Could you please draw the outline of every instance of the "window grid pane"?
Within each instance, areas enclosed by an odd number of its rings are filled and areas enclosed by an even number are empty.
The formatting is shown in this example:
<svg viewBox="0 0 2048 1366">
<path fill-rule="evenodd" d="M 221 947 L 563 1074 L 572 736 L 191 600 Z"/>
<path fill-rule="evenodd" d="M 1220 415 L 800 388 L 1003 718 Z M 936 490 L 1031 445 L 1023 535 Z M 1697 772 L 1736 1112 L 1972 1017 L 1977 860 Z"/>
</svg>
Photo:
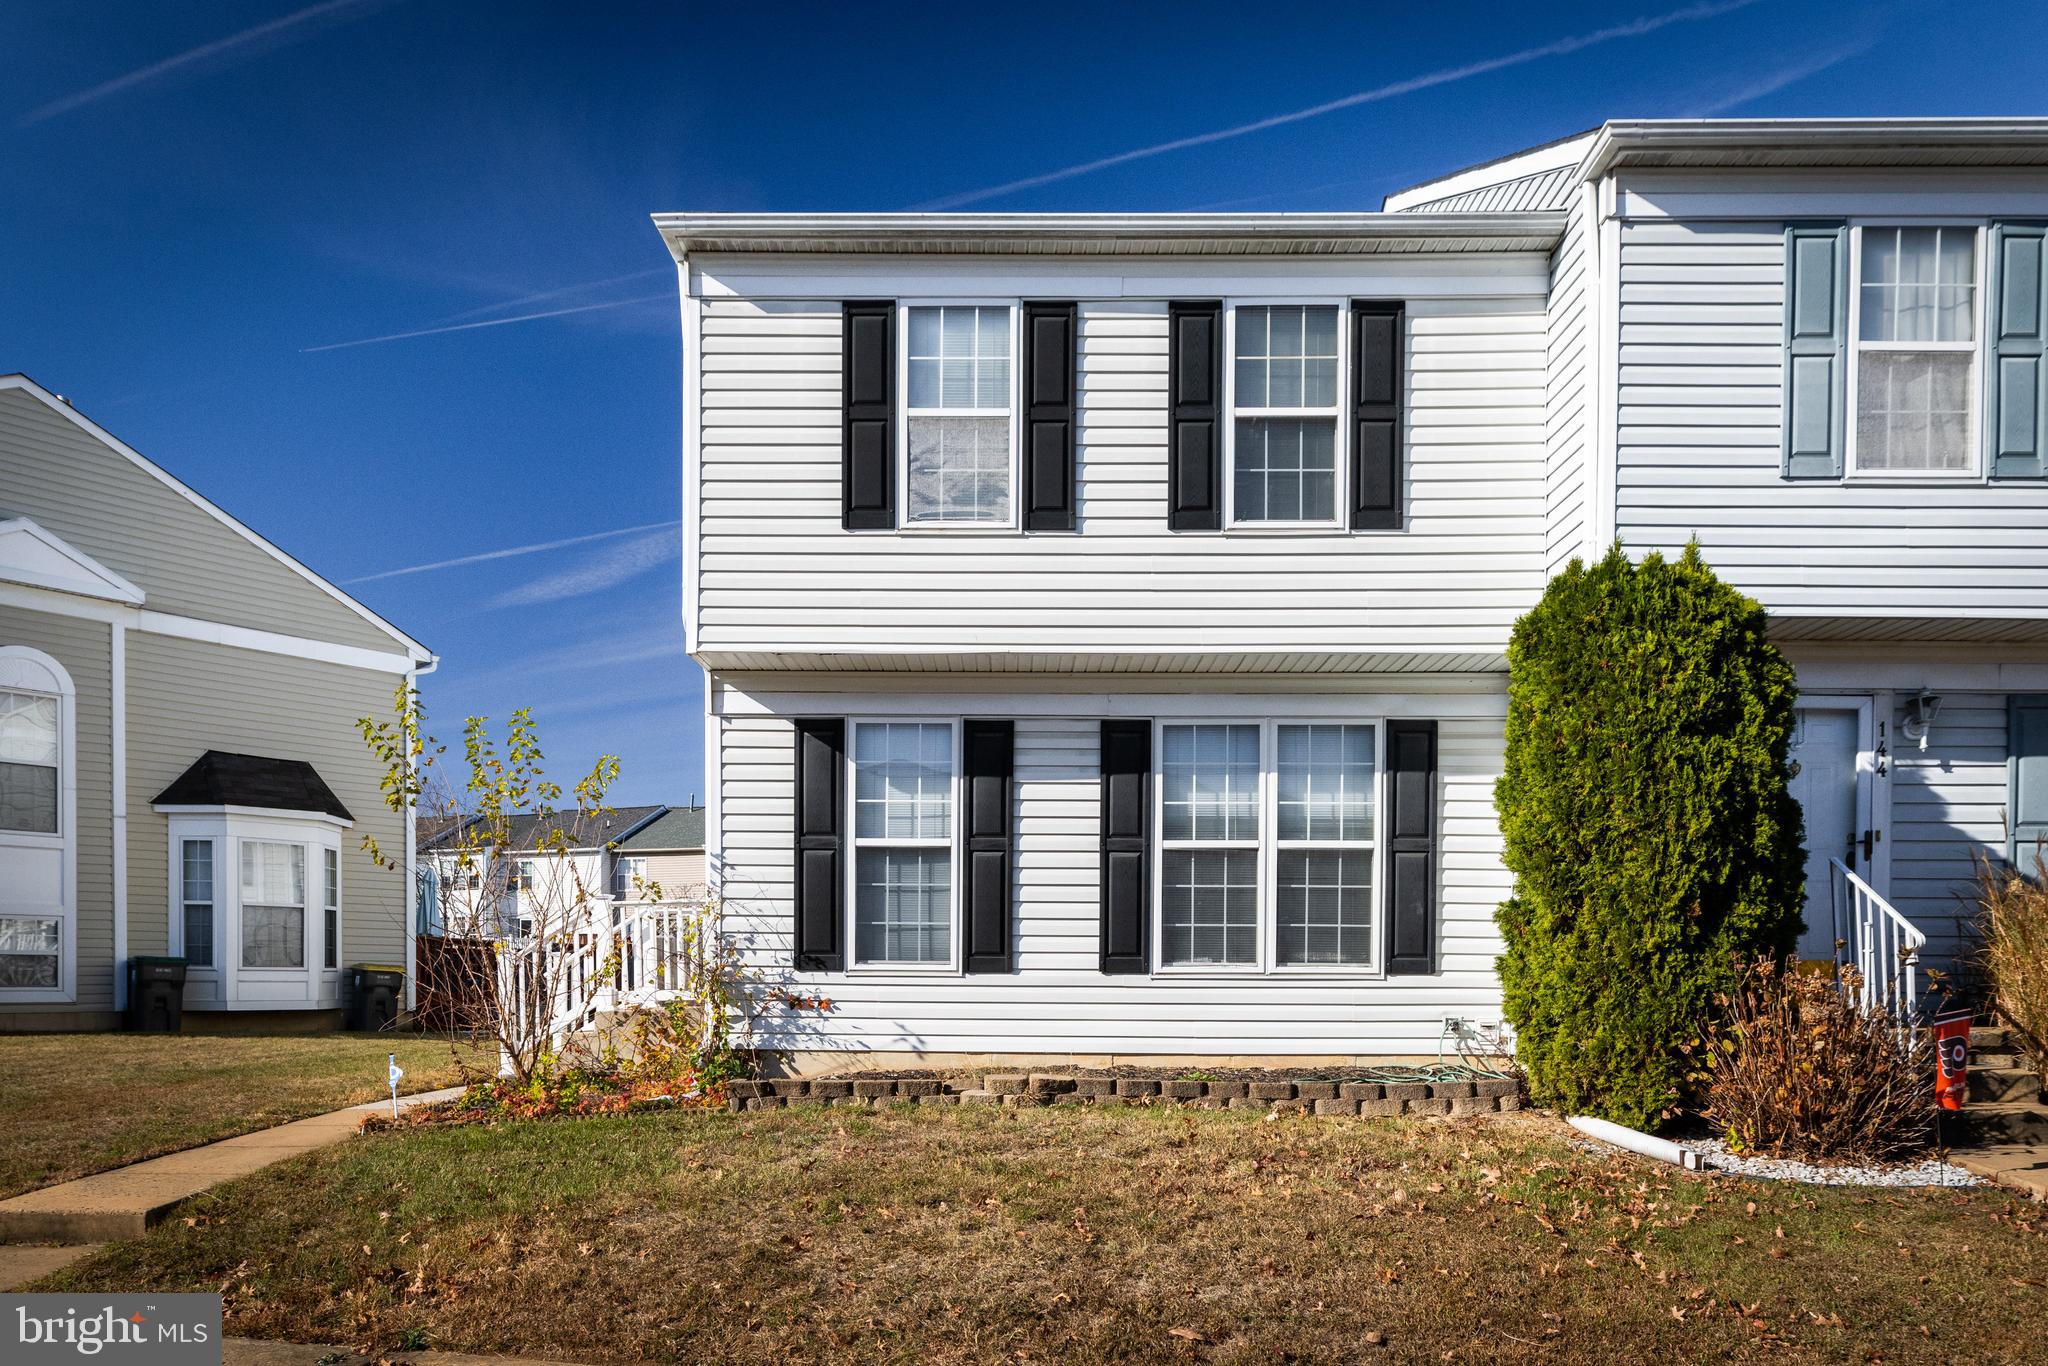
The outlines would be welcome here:
<svg viewBox="0 0 2048 1366">
<path fill-rule="evenodd" d="M 1240 409 L 1293 408 L 1334 408 L 1337 403 L 1337 309 L 1333 306 L 1246 306 L 1235 309 L 1235 405 Z"/>
<path fill-rule="evenodd" d="M 1233 489 L 1234 519 L 1244 522 L 1299 522 L 1332 520 L 1335 514 L 1336 424 L 1334 419 L 1238 418 L 1236 424 Z"/>
<path fill-rule="evenodd" d="M 1249 965 L 1257 962 L 1258 897 L 1257 892 L 1257 851 L 1249 849 L 1167 850 L 1163 860 L 1163 957 L 1167 964 Z"/>
<path fill-rule="evenodd" d="M 323 967 L 332 969 L 338 966 L 338 930 L 339 884 L 338 851 L 324 849 L 323 941 Z"/>
<path fill-rule="evenodd" d="M 1967 352 L 1864 351 L 1860 354 L 1857 402 L 1857 465 L 1864 470 L 1963 471 L 1974 465 L 1969 435 L 1974 425 L 1973 400 L 1974 357 Z"/>
<path fill-rule="evenodd" d="M 1376 764 L 1374 727 L 1367 725 L 1302 725 L 1279 725 L 1276 736 L 1277 838 L 1282 841 L 1370 842 L 1373 836 L 1373 807 Z"/>
<path fill-rule="evenodd" d="M 949 725 L 921 723 L 858 723 L 855 740 L 855 834 L 860 839 L 913 840 L 951 840 L 951 809 L 952 733 Z"/>
<path fill-rule="evenodd" d="M 1176 725 L 1163 728 L 1163 837 L 1169 841 L 1256 841 L 1258 837 L 1259 728 L 1255 725 Z"/>
<path fill-rule="evenodd" d="M 863 963 L 944 963 L 950 961 L 950 850 L 867 848 L 858 851 L 856 862 L 856 960 Z"/>
<path fill-rule="evenodd" d="M 214 895 L 213 842 L 209 840 L 184 840 L 181 846 L 181 871 L 184 956 L 190 966 L 209 967 L 214 965 L 213 949 Z"/>
<path fill-rule="evenodd" d="M 1010 501 L 1010 420 L 1006 417 L 988 418 L 912 416 L 908 420 L 908 493 L 905 517 L 912 523 L 946 521 L 1000 523 L 1008 520 Z"/>
<path fill-rule="evenodd" d="M 908 346 L 909 408 L 954 411 L 1008 411 L 1010 399 L 1010 344 L 1009 307 L 999 306 L 913 307 L 909 311 Z"/>
<path fill-rule="evenodd" d="M 52 918 L 11 916 L 0 918 L 0 988 L 56 989 L 60 984 L 61 922 Z"/>
<path fill-rule="evenodd" d="M 241 843 L 241 961 L 244 968 L 304 968 L 305 897 L 305 849 L 302 845 L 246 840 Z"/>
<path fill-rule="evenodd" d="M 1279 962 L 1284 965 L 1368 965 L 1372 960 L 1372 889 L 1373 855 L 1370 850 L 1342 851 L 1284 849 L 1278 854 L 1276 908 Z"/>
</svg>

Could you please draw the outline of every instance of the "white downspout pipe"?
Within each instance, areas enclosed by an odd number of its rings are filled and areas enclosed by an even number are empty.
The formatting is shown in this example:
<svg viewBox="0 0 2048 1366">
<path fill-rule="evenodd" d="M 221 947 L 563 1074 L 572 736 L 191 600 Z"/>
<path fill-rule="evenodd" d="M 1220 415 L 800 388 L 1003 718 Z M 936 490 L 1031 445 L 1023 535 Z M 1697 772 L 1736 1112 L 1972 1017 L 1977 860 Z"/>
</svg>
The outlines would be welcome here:
<svg viewBox="0 0 2048 1366">
<path fill-rule="evenodd" d="M 1590 1136 L 1639 1155 L 1681 1166 L 1687 1170 L 1700 1170 L 1703 1164 L 1699 1154 L 1681 1146 L 1603 1119 L 1587 1116 L 1573 1116 L 1568 1121 L 1573 1127 Z"/>
</svg>

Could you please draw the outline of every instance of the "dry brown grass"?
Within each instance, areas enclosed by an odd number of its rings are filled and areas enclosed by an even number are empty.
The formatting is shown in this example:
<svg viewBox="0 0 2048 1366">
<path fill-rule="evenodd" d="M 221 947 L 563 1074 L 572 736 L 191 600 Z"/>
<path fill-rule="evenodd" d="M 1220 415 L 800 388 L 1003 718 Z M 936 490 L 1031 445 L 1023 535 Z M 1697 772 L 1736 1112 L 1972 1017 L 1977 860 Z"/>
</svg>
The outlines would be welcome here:
<svg viewBox="0 0 2048 1366">
<path fill-rule="evenodd" d="M 2009 1027 L 2035 1069 L 2048 1078 L 2048 862 L 2041 847 L 2032 851 L 2032 877 L 1979 855 L 1977 861 L 1977 930 L 1980 940 L 1975 963 L 1988 984 L 1990 1008 L 1999 1021 Z"/>
<path fill-rule="evenodd" d="M 687 1113 L 389 1133 L 326 1150 L 204 1197 L 146 1239 L 110 1248 L 38 1288 L 222 1290 L 231 1332 L 388 1349 L 400 1342 L 598 1362 L 802 1362 L 1542 1360 L 2037 1360 L 2048 1303 L 2042 1212 L 1996 1193 L 1821 1190 L 1696 1177 L 1634 1159 L 1576 1151 L 1549 1119 L 1372 1122 L 1141 1109 L 991 1111 L 921 1108 L 880 1112 L 798 1109 L 743 1116 Z"/>
<path fill-rule="evenodd" d="M 396 1034 L 263 1037 L 143 1034 L 0 1035 L 0 1197 L 386 1095 L 386 1055 L 395 1051 L 406 1074 L 404 1090 L 425 1090 L 453 1084 L 459 1079 L 458 1059 L 475 1060 L 471 1047 L 420 1035 Z"/>
</svg>

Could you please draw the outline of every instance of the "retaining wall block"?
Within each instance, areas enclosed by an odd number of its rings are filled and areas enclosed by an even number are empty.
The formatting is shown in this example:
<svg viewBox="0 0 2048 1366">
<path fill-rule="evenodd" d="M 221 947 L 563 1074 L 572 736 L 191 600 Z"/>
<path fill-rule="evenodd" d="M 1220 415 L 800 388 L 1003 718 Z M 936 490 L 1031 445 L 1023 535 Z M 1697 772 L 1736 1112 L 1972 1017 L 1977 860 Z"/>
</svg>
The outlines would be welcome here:
<svg viewBox="0 0 2048 1366">
<path fill-rule="evenodd" d="M 1338 1094 L 1340 1098 L 1360 1102 L 1382 1100 L 1384 1087 L 1378 1083 L 1349 1082 L 1340 1084 Z"/>
<path fill-rule="evenodd" d="M 1308 1101 L 1318 1101 L 1328 1099 L 1336 1099 L 1338 1095 L 1338 1084 L 1333 1082 L 1308 1081 L 1295 1083 L 1296 1097 Z"/>
<path fill-rule="evenodd" d="M 1015 1073 L 991 1073 L 986 1076 L 984 1084 L 986 1089 L 999 1095 L 1011 1095 L 1023 1093 L 1029 1080 L 1027 1074 Z"/>
<path fill-rule="evenodd" d="M 1482 1096 L 1500 1097 L 1519 1094 L 1520 1082 L 1517 1078 L 1486 1079 L 1476 1083 L 1476 1094 Z"/>
<path fill-rule="evenodd" d="M 1035 1094 L 1046 1095 L 1060 1095 L 1075 1092 L 1077 1084 L 1076 1079 L 1070 1075 L 1058 1074 L 1031 1074 L 1028 1079 L 1028 1089 Z"/>
<path fill-rule="evenodd" d="M 1200 1081 L 1173 1079 L 1165 1081 L 1160 1085 L 1160 1094 L 1169 1100 L 1191 1100 L 1202 1096 L 1204 1083 Z"/>
<path fill-rule="evenodd" d="M 1361 1115 L 1371 1117 L 1389 1117 L 1398 1116 L 1402 1113 L 1404 1102 L 1396 1099 L 1374 1099 L 1359 1102 Z"/>
<path fill-rule="evenodd" d="M 943 1083 L 938 1077 L 924 1077 L 920 1078 L 906 1078 L 898 1081 L 896 1091 L 898 1095 L 921 1097 L 937 1096 L 943 1092 Z"/>
<path fill-rule="evenodd" d="M 849 1080 L 817 1080 L 810 1083 L 810 1095 L 814 1097 L 834 1099 L 847 1098 L 853 1096 L 853 1083 Z"/>
<path fill-rule="evenodd" d="M 1450 1099 L 1451 1113 L 1455 1115 L 1470 1115 L 1495 1112 L 1497 1097 L 1459 1096 Z"/>
<path fill-rule="evenodd" d="M 853 1081 L 853 1094 L 856 1098 L 871 1099 L 892 1095 L 895 1089 L 895 1082 L 885 1080 L 857 1080 Z"/>
<path fill-rule="evenodd" d="M 1415 1115 L 1446 1115 L 1450 1113 L 1452 1102 L 1446 1098 L 1426 1098 L 1407 1101 L 1405 1113 Z"/>
<path fill-rule="evenodd" d="M 1248 1084 L 1242 1081 L 1210 1081 L 1205 1083 L 1206 1095 L 1227 1101 L 1248 1096 Z"/>
<path fill-rule="evenodd" d="M 1293 1099 L 1295 1092 L 1294 1084 L 1290 1082 L 1254 1082 L 1249 1084 L 1248 1093 L 1251 1099 L 1263 1101 L 1275 1101 Z"/>
<path fill-rule="evenodd" d="M 1390 1083 L 1384 1086 L 1384 1098 L 1407 1102 L 1423 1100 L 1428 1096 L 1428 1086 L 1423 1083 Z"/>
<path fill-rule="evenodd" d="M 1360 1102 L 1354 1099 L 1332 1098 L 1325 1098 L 1314 1101 L 1314 1112 L 1320 1116 L 1357 1116 L 1360 1111 Z"/>
<path fill-rule="evenodd" d="M 1122 1078 L 1116 1082 L 1116 1094 L 1126 1098 L 1155 1096 L 1160 1093 L 1161 1083 L 1154 1079 Z"/>
<path fill-rule="evenodd" d="M 1076 1090 L 1078 1094 L 1091 1098 L 1099 1098 L 1114 1095 L 1116 1091 L 1116 1079 L 1109 1077 L 1086 1077 L 1077 1079 Z"/>
</svg>

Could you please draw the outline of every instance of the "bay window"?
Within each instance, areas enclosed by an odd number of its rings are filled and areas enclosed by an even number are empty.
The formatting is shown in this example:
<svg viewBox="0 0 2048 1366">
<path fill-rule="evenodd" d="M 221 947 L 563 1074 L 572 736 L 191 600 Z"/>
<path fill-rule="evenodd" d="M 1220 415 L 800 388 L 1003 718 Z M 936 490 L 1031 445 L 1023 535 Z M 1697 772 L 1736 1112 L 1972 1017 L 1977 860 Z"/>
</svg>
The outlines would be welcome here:
<svg viewBox="0 0 2048 1366">
<path fill-rule="evenodd" d="M 954 787 L 957 768 L 955 728 L 950 722 L 855 722 L 851 756 L 853 772 L 853 937 L 856 965 L 950 966 L 954 958 Z"/>
<path fill-rule="evenodd" d="M 1334 525 L 1337 519 L 1340 433 L 1340 312 L 1336 305 L 1239 305 L 1233 311 L 1231 452 L 1229 481 L 1232 524 Z"/>
<path fill-rule="evenodd" d="M 1160 728 L 1159 809 L 1159 963 L 1166 968 L 1375 970 L 1378 964 L 1376 903 L 1378 728 L 1368 723 L 1280 722 L 1165 722 Z"/>
<path fill-rule="evenodd" d="M 303 969 L 306 910 L 305 849 L 303 845 L 253 840 L 241 841 L 241 967 L 248 969 Z"/>
<path fill-rule="evenodd" d="M 1013 449 L 1012 308 L 1008 305 L 955 305 L 907 307 L 905 328 L 904 519 L 905 526 L 1006 526 L 1013 523 Z"/>
<path fill-rule="evenodd" d="M 1862 474 L 1972 474 L 1978 470 L 1978 228 L 1971 226 L 1872 226 L 1859 228 L 1855 286 L 1853 469 Z"/>
</svg>

